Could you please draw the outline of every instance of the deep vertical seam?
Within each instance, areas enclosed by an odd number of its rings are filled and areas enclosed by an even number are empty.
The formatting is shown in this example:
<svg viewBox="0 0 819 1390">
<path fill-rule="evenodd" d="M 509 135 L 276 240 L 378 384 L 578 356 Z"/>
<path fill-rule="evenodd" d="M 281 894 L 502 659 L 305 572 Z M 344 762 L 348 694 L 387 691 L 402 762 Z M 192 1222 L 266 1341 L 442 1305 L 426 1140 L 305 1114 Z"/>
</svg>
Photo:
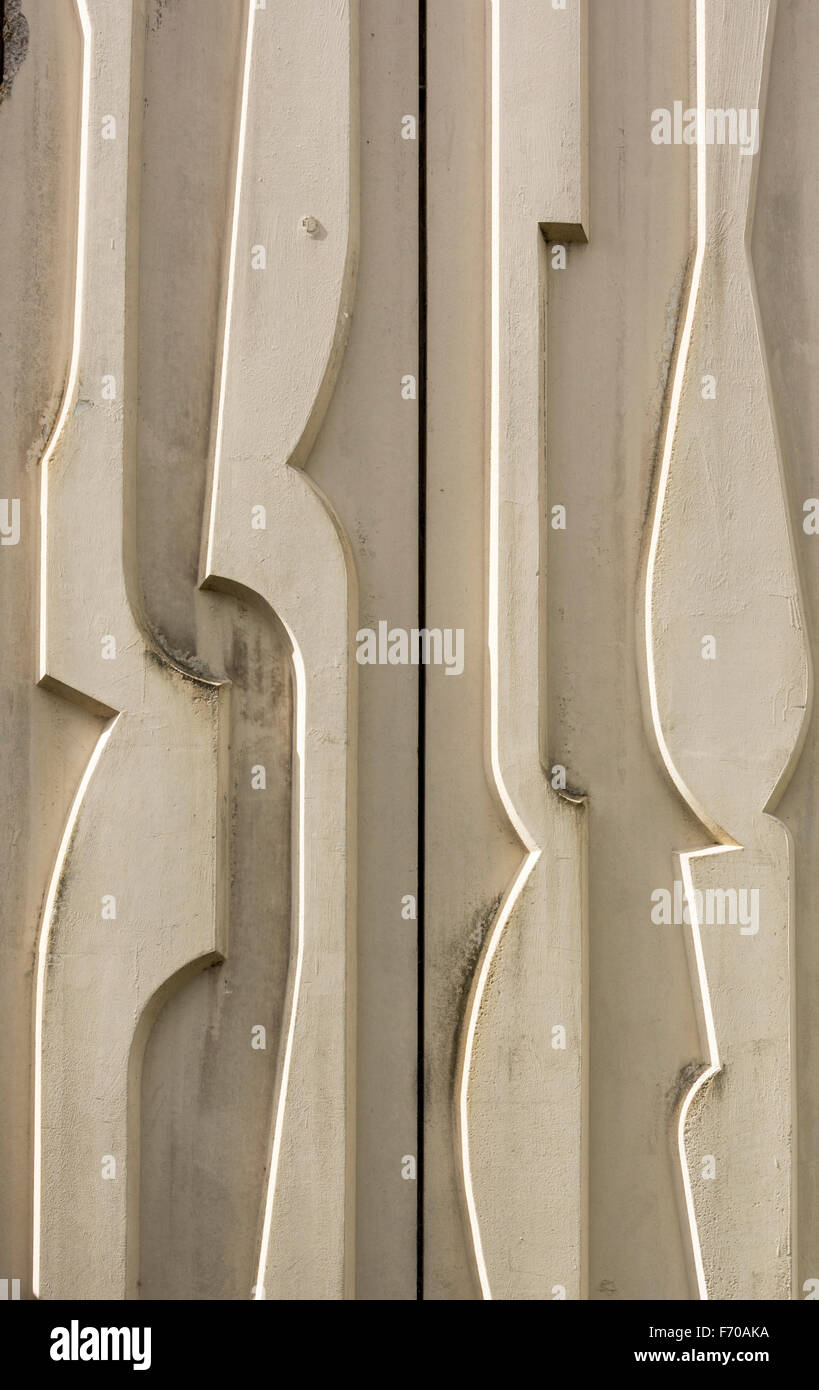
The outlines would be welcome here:
<svg viewBox="0 0 819 1390">
<path fill-rule="evenodd" d="M 427 323 L 426 52 L 426 0 L 419 0 L 418 11 L 419 39 L 418 162 L 418 522 L 418 628 L 426 629 L 426 505 L 427 483 L 426 435 Z M 425 992 L 425 910 L 426 686 L 424 662 L 418 663 L 417 894 L 417 1127 L 416 1300 L 424 1300 L 424 1123 L 425 1039 L 424 1016 Z"/>
</svg>

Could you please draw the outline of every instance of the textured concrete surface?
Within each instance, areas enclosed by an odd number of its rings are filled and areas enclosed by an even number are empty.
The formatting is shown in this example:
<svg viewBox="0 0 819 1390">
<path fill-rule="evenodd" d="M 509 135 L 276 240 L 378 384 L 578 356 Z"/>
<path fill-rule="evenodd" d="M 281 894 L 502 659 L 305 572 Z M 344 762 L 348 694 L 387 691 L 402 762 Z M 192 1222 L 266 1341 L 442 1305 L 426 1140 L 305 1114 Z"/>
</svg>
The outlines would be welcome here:
<svg viewBox="0 0 819 1390">
<path fill-rule="evenodd" d="M 812 669 L 817 636 L 819 517 L 813 446 L 818 318 L 810 132 L 817 122 L 819 13 L 798 0 L 426 0 L 426 88 L 419 94 L 422 6 L 397 0 L 7 0 L 0 130 L 0 415 L 0 634 L 3 1067 L 0 1072 L 0 1276 L 20 1280 L 24 1299 L 803 1299 L 819 1271 L 816 894 Z M 463 635 L 463 672 L 401 660 L 401 637 L 419 626 Z M 358 664 L 359 631 L 384 628 L 394 656 L 382 664 Z"/>
</svg>

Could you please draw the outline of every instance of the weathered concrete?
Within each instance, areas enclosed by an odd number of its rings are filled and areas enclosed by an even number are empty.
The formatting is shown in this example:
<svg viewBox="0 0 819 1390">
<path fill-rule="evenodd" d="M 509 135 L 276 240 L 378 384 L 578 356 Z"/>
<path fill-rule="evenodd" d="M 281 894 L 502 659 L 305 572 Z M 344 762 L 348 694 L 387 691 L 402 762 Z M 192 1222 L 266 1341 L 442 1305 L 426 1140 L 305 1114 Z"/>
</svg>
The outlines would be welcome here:
<svg viewBox="0 0 819 1390">
<path fill-rule="evenodd" d="M 0 111 L 0 401 L 7 447 L 0 477 L 4 872 L 1 997 L 7 1047 L 0 1079 L 0 1276 L 21 1280 L 23 1298 L 414 1299 L 421 1219 L 424 1298 L 447 1299 L 804 1298 L 817 1268 L 816 905 L 812 664 L 817 612 L 812 434 L 819 299 L 813 271 L 816 6 L 788 0 L 427 0 L 426 281 L 419 288 L 419 12 L 399 1 L 27 0 L 17 6 Z M 425 565 L 426 626 L 464 634 L 463 671 L 356 663 L 357 631 L 419 626 L 419 564 Z M 419 845 L 419 695 L 424 694 L 425 797 Z M 419 515 L 419 409 L 426 407 L 426 499 Z M 423 950 L 423 1077 L 418 1076 L 418 950 Z M 685 108 L 717 112 L 685 143 Z"/>
</svg>

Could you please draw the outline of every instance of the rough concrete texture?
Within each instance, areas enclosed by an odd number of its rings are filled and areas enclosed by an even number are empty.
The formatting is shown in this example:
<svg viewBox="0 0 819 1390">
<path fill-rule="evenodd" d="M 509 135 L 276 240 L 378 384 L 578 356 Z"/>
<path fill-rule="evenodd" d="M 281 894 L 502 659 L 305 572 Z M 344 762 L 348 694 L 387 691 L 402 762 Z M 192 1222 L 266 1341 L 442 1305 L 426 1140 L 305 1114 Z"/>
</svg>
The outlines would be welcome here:
<svg viewBox="0 0 819 1390">
<path fill-rule="evenodd" d="M 2 12 L 2 35 L 0 41 L 2 52 L 2 72 L 0 72 L 0 102 L 11 92 L 15 75 L 27 55 L 29 35 L 28 21 L 22 10 L 22 0 L 4 0 Z"/>
<path fill-rule="evenodd" d="M 0 469 L 0 681 L 5 771 L 0 787 L 4 1057 L 0 1084 L 0 1276 L 19 1279 L 24 1299 L 801 1299 L 819 1272 L 819 968 L 812 656 L 819 634 L 819 510 L 812 464 L 819 296 L 812 256 L 819 197 L 802 133 L 817 123 L 819 9 L 794 0 L 426 0 L 426 127 L 419 126 L 419 5 L 386 0 L 6 0 L 0 118 L 0 407 L 6 445 Z M 356 661 L 359 629 L 464 631 L 464 671 Z M 683 111 L 703 113 L 686 143 Z M 670 144 L 652 137 L 666 109 Z"/>
</svg>

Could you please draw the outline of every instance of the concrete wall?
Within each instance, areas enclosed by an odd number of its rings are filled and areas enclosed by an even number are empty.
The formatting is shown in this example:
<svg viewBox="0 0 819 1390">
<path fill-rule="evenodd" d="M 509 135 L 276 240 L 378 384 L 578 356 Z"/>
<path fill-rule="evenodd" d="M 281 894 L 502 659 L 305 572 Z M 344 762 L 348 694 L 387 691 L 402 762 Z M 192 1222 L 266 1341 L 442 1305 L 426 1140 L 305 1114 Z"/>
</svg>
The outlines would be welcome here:
<svg viewBox="0 0 819 1390">
<path fill-rule="evenodd" d="M 810 139 L 819 109 L 819 13 L 801 0 L 77 0 L 6 0 L 0 135 L 0 471 L 2 1008 L 5 1052 L 0 1081 L 0 1275 L 24 1299 L 803 1299 L 819 1291 L 819 1059 L 812 1016 L 819 1000 L 811 655 L 819 638 L 819 512 L 811 449 L 819 320 Z M 440 659 L 420 664 L 412 630 L 441 629 Z"/>
</svg>

